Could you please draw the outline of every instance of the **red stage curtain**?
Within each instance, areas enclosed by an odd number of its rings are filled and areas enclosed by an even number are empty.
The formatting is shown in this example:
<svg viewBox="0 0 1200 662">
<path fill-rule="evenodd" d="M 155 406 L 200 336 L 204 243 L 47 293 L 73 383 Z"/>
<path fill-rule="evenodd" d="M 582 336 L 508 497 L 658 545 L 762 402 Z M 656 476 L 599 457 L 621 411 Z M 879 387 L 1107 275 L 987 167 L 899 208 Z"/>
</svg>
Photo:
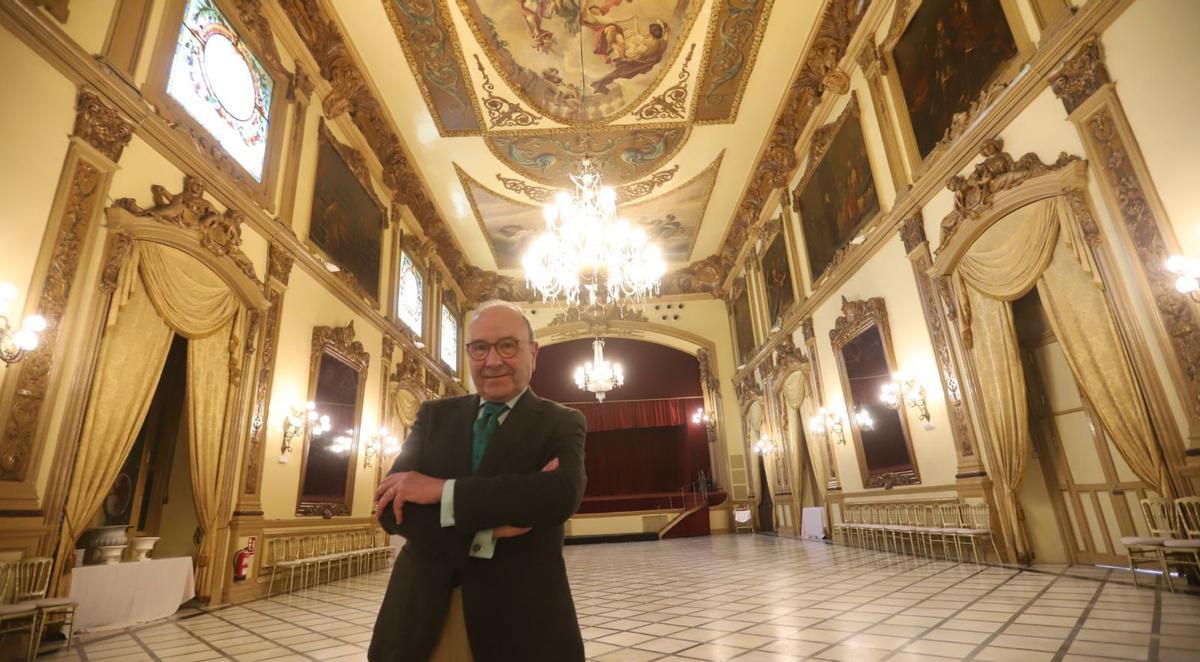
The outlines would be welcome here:
<svg viewBox="0 0 1200 662">
<path fill-rule="evenodd" d="M 671 427 L 639 428 L 588 433 L 585 457 L 585 465 L 588 479 L 585 493 L 586 497 L 672 492 L 695 478 L 688 478 L 686 472 L 691 468 L 680 462 L 680 456 L 686 456 L 688 431 L 685 425 Z"/>
<path fill-rule="evenodd" d="M 580 403 L 569 405 L 583 413 L 587 421 L 588 433 L 635 428 L 649 428 L 678 426 L 688 424 L 694 411 L 703 407 L 703 398 L 691 398 L 687 399 L 649 400 L 601 403 Z"/>
</svg>

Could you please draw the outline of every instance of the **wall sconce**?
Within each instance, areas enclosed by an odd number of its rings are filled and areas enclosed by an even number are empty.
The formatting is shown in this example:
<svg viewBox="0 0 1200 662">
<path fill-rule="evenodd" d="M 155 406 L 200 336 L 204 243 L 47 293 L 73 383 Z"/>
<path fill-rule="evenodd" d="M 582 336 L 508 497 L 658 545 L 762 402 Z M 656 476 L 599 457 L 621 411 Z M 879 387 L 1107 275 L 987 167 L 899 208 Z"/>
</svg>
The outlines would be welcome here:
<svg viewBox="0 0 1200 662">
<path fill-rule="evenodd" d="M 854 420 L 859 429 L 864 430 L 874 430 L 875 423 L 869 411 L 864 408 L 860 408 L 855 411 Z"/>
<path fill-rule="evenodd" d="M 827 434 L 835 439 L 839 445 L 846 445 L 843 420 L 839 415 L 823 407 L 819 410 L 818 414 L 810 419 L 809 426 L 810 431 L 818 435 L 825 435 Z"/>
<path fill-rule="evenodd" d="M 370 436 L 365 446 L 364 451 L 363 468 L 367 469 L 371 468 L 373 458 L 378 457 L 381 463 L 385 457 L 396 454 L 399 450 L 399 443 L 396 437 L 389 435 L 389 430 L 385 427 L 381 427 L 378 432 Z"/>
<path fill-rule="evenodd" d="M 0 359 L 7 365 L 12 365 L 23 359 L 26 353 L 33 350 L 38 346 L 40 333 L 46 329 L 46 321 L 41 315 L 31 315 L 25 318 L 19 328 L 12 326 L 7 316 L 12 302 L 18 295 L 18 290 L 10 283 L 0 283 Z"/>
<path fill-rule="evenodd" d="M 763 456 L 773 453 L 776 449 L 776 446 L 767 437 L 763 436 L 758 440 L 753 449 L 756 454 Z"/>
<path fill-rule="evenodd" d="M 918 409 L 920 420 L 927 422 L 931 420 L 926 401 L 926 388 L 915 378 L 898 372 L 893 374 L 892 381 L 883 386 L 880 394 L 881 402 L 890 409 L 897 410 L 902 406 Z"/>
<path fill-rule="evenodd" d="M 697 409 L 694 413 L 691 419 L 694 424 L 703 424 L 707 426 L 714 424 L 714 419 L 705 409 Z"/>
<path fill-rule="evenodd" d="M 331 430 L 330 418 L 326 415 L 320 415 L 315 411 L 315 402 L 309 401 L 303 405 L 291 404 L 289 413 L 283 419 L 283 438 L 281 448 L 281 459 L 293 449 L 292 442 L 299 436 L 305 434 L 319 435 Z"/>
<path fill-rule="evenodd" d="M 1169 272 L 1178 276 L 1174 284 L 1177 291 L 1188 296 L 1195 302 L 1200 303 L 1200 260 L 1189 259 L 1181 255 L 1171 255 L 1165 263 L 1165 267 Z"/>
</svg>

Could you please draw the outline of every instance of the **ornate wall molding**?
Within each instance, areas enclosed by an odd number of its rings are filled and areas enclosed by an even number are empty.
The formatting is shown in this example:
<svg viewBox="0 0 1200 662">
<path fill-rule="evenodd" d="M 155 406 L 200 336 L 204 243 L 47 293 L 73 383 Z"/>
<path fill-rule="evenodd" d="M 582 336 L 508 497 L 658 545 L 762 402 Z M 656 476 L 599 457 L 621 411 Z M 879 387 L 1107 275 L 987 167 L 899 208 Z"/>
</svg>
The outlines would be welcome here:
<svg viewBox="0 0 1200 662">
<path fill-rule="evenodd" d="M 0 481 L 26 481 L 44 405 L 51 390 L 56 357 L 61 353 L 65 338 L 62 333 L 85 254 L 96 233 L 98 213 L 107 195 L 111 173 L 133 133 L 133 126 L 90 90 L 80 89 L 77 95 L 74 136 L 97 150 L 108 162 L 92 162 L 74 146 L 69 150 L 62 175 L 67 182 L 65 200 L 48 225 L 29 298 L 31 312 L 35 310 L 45 318 L 48 324 L 37 349 L 30 351 L 9 377 L 15 385 L 0 446 Z M 44 273 L 42 282 L 37 282 L 37 273 Z"/>
<path fill-rule="evenodd" d="M 946 187 L 954 193 L 954 209 L 941 221 L 941 234 L 936 254 L 941 254 L 965 220 L 977 218 L 992 207 L 996 194 L 1017 187 L 1029 179 L 1051 173 L 1079 160 L 1079 157 L 1062 153 L 1053 164 L 1044 164 L 1036 153 L 1028 153 L 1015 161 L 1003 148 L 1003 141 L 999 138 L 984 140 L 979 154 L 983 160 L 965 177 L 958 175 L 951 177 Z"/>
<path fill-rule="evenodd" d="M 1097 36 L 1093 35 L 1084 41 L 1071 58 L 1067 59 L 1051 79 L 1051 87 L 1056 96 L 1062 101 L 1067 112 L 1072 113 L 1085 101 L 1111 81 L 1105 65 Z"/>
<path fill-rule="evenodd" d="M 122 198 L 115 201 L 112 207 L 128 211 L 136 220 L 146 220 L 193 231 L 201 246 L 220 259 L 227 259 L 243 274 L 261 286 L 250 260 L 241 249 L 241 226 L 245 218 L 241 212 L 231 208 L 219 213 L 214 205 L 204 198 L 206 185 L 198 178 L 185 174 L 182 189 L 179 193 L 169 193 L 165 187 L 156 184 L 151 186 L 153 205 L 147 208 L 140 207 L 133 198 Z"/>
</svg>

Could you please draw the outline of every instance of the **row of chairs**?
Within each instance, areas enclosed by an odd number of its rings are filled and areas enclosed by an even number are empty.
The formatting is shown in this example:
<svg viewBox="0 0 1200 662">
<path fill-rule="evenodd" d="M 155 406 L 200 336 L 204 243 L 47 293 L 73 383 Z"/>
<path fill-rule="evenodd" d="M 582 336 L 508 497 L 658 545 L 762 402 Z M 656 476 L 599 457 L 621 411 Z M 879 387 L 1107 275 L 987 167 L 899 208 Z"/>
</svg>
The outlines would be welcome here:
<svg viewBox="0 0 1200 662">
<path fill-rule="evenodd" d="M 334 579 L 376 570 L 386 566 L 393 552 L 386 533 L 380 529 L 280 537 L 269 540 L 267 564 L 271 569 L 271 577 L 268 587 L 268 597 L 274 595 L 274 585 L 278 577 L 282 582 L 286 579 L 287 592 L 294 591 L 297 573 L 300 578 L 300 589 Z"/>
<path fill-rule="evenodd" d="M 1131 571 L 1136 585 L 1139 565 L 1154 563 L 1158 566 L 1167 580 L 1170 591 L 1175 592 L 1170 571 L 1172 565 L 1190 568 L 1200 575 L 1200 497 L 1187 497 L 1171 500 L 1152 496 L 1139 501 L 1149 529 L 1149 536 L 1130 536 L 1121 538 L 1126 547 Z"/>
<path fill-rule="evenodd" d="M 985 503 L 865 503 L 846 505 L 842 511 L 842 521 L 833 525 L 835 542 L 839 536 L 845 544 L 901 553 L 934 557 L 936 546 L 940 545 L 944 557 L 948 559 L 953 547 L 957 561 L 963 562 L 963 548 L 969 546 L 976 563 L 980 563 L 986 558 L 986 545 L 990 545 L 998 560 L 1000 556 L 991 533 L 989 508 Z"/>
<path fill-rule="evenodd" d="M 61 623 L 67 633 L 67 650 L 70 650 L 77 604 L 68 598 L 47 597 L 53 561 L 49 558 L 39 557 L 0 564 L 0 646 L 5 637 L 11 634 L 28 633 L 29 641 L 26 653 L 27 661 L 36 658 L 41 640 L 48 625 Z"/>
</svg>

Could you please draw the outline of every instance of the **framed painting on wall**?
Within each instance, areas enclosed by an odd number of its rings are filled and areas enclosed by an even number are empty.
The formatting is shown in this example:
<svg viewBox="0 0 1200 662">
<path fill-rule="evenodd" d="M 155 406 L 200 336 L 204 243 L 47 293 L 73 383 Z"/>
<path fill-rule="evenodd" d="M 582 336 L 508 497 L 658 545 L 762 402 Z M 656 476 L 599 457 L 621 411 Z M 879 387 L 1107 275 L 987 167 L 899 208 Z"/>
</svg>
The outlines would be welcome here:
<svg viewBox="0 0 1200 662">
<path fill-rule="evenodd" d="M 734 331 L 739 363 L 744 363 L 749 360 L 756 345 L 753 328 L 749 292 L 745 278 L 741 277 L 734 282 L 732 294 Z"/>
<path fill-rule="evenodd" d="M 320 129 L 319 150 L 308 239 L 375 301 L 379 300 L 382 241 L 387 218 L 385 206 L 375 197 L 365 161 L 355 150 L 338 142 L 322 121 Z"/>
<path fill-rule="evenodd" d="M 896 83 L 907 110 L 911 132 L 907 136 L 910 148 L 916 152 L 915 163 L 925 159 L 943 138 L 953 122 L 955 114 L 967 111 L 988 87 L 1004 77 L 1008 65 L 1020 51 L 1017 34 L 1009 20 L 1002 0 L 923 0 L 912 15 L 907 25 L 891 47 L 890 52 Z"/>
<path fill-rule="evenodd" d="M 836 254 L 881 210 L 860 122 L 857 98 L 853 95 L 839 118 L 815 131 L 809 162 L 799 183 L 793 192 L 793 207 L 799 215 L 812 281 L 816 282 L 834 261 Z"/>
<path fill-rule="evenodd" d="M 781 227 L 769 244 L 761 259 L 760 265 L 766 297 L 768 322 L 771 327 L 781 323 L 783 318 L 792 306 L 796 299 L 787 243 L 787 232 L 779 218 L 775 220 Z"/>
</svg>

